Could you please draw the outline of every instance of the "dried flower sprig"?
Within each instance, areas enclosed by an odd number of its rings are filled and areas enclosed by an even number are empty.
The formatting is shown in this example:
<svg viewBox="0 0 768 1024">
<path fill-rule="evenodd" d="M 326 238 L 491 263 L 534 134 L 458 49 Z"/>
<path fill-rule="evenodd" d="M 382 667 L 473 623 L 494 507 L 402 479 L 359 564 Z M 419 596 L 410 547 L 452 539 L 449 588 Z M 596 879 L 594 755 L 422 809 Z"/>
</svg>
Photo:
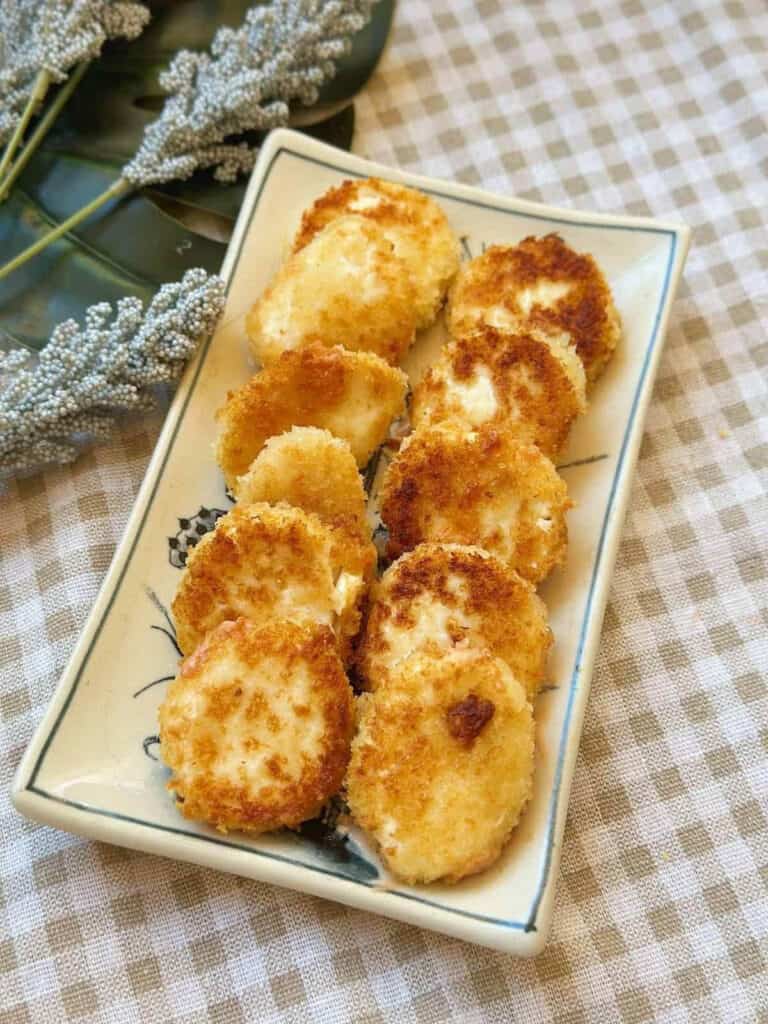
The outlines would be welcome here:
<svg viewBox="0 0 768 1024">
<path fill-rule="evenodd" d="M 90 61 L 98 57 L 105 42 L 113 38 L 136 39 L 149 20 L 149 12 L 145 4 L 124 0 L 3 0 L 0 4 L 0 25 L 2 29 L 0 48 L 0 141 L 10 137 L 0 163 L 0 181 L 7 170 L 31 118 L 39 108 L 51 83 L 62 82 L 76 69 L 57 98 L 58 110 L 63 106 Z M 44 133 L 38 131 L 29 143 L 36 146 Z M 21 172 L 17 162 L 12 171 L 14 178 Z"/>
<path fill-rule="evenodd" d="M 123 177 L 136 187 L 186 178 L 200 168 L 215 167 L 215 176 L 222 181 L 233 181 L 238 174 L 253 167 L 254 151 L 245 144 L 227 145 L 223 140 L 250 130 L 265 130 L 288 123 L 290 101 L 311 105 L 317 101 L 319 88 L 335 74 L 335 62 L 348 51 L 351 37 L 369 21 L 374 0 L 273 0 L 269 5 L 250 8 L 240 29 L 222 28 L 215 34 L 209 53 L 180 52 L 160 78 L 160 86 L 169 94 L 159 118 L 149 126 L 137 154 L 123 169 Z"/>
<path fill-rule="evenodd" d="M 229 181 L 253 166 L 255 151 L 244 142 L 234 144 L 226 140 L 251 130 L 265 130 L 288 122 L 290 101 L 310 104 L 316 101 L 319 87 L 335 75 L 335 61 L 349 49 L 351 37 L 369 21 L 376 0 L 271 0 L 268 4 L 250 9 L 240 29 L 222 28 L 216 33 L 208 53 L 179 52 L 159 81 L 169 95 L 157 120 L 147 127 L 139 150 L 108 189 L 0 269 L 0 280 L 74 227 L 109 200 L 146 185 L 186 179 L 199 168 L 212 167 L 218 180 Z"/>
<path fill-rule="evenodd" d="M 131 296 L 118 301 L 115 311 L 106 301 L 87 308 L 84 327 L 70 319 L 56 327 L 47 346 L 34 361 L 27 349 L 0 353 L 0 478 L 26 473 L 47 464 L 73 462 L 86 440 L 108 437 L 115 425 L 115 412 L 144 411 L 155 405 L 155 387 L 176 380 L 201 337 L 212 333 L 224 306 L 224 285 L 220 279 L 199 268 L 188 271 L 180 282 L 162 285 L 145 311 L 142 301 Z"/>
<path fill-rule="evenodd" d="M 35 19 L 39 14 L 39 7 L 34 0 L 0 0 L 0 23 L 2 27 L 0 34 L 0 142 L 5 142 L 13 132 L 26 105 L 29 100 L 35 78 L 39 69 L 39 55 L 34 42 Z"/>
</svg>

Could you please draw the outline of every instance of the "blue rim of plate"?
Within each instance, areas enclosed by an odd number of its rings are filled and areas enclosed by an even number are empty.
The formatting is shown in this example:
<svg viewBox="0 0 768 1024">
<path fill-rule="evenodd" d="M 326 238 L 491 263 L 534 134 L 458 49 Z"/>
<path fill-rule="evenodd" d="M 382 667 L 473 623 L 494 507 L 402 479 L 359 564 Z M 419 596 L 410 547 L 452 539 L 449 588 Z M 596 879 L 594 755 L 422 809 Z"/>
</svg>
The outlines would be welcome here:
<svg viewBox="0 0 768 1024">
<path fill-rule="evenodd" d="M 581 674 L 582 655 L 591 618 L 597 580 L 617 489 L 636 418 L 637 410 L 652 357 L 659 341 L 659 328 L 667 300 L 677 249 L 677 232 L 671 228 L 608 223 L 512 210 L 477 198 L 459 197 L 436 188 L 418 186 L 420 190 L 437 197 L 487 209 L 510 216 L 555 224 L 667 236 L 670 242 L 663 282 L 652 328 L 635 390 L 604 513 L 576 653 L 574 670 L 569 681 L 569 693 L 558 746 L 558 755 L 547 820 L 545 853 L 528 919 L 521 921 L 493 917 L 449 906 L 423 896 L 391 889 L 388 895 L 424 904 L 437 910 L 489 924 L 528 933 L 537 931 L 536 921 L 551 867 L 555 832 L 571 716 Z M 212 339 L 212 335 L 206 339 L 176 423 L 166 448 L 128 554 L 64 702 L 37 757 L 24 791 L 83 812 L 124 822 L 153 830 L 240 850 L 265 858 L 333 877 L 343 882 L 374 888 L 374 882 L 353 878 L 330 869 L 226 839 L 159 824 L 61 797 L 40 788 L 36 781 L 51 744 L 78 688 L 81 678 L 113 605 L 144 529 L 156 492 L 205 362 Z M 235 276 L 244 243 L 264 189 L 279 159 L 284 155 L 354 177 L 367 177 L 365 173 L 299 152 L 282 143 L 275 151 L 265 169 L 251 207 L 248 222 L 241 232 L 227 282 L 227 289 Z"/>
</svg>

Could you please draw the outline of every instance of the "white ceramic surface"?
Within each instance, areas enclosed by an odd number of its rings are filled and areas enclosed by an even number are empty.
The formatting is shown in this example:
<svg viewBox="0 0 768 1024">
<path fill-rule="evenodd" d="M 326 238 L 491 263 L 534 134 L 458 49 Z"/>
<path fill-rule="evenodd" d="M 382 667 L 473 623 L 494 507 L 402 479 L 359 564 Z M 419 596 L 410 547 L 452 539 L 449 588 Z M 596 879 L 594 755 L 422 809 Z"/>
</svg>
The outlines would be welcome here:
<svg viewBox="0 0 768 1024">
<path fill-rule="evenodd" d="M 382 167 L 290 131 L 279 130 L 269 135 L 254 172 L 224 266 L 229 298 L 221 326 L 189 367 L 173 403 L 126 530 L 87 625 L 16 775 L 13 797 L 17 809 L 29 817 L 78 834 L 294 888 L 512 953 L 534 954 L 544 945 L 550 919 L 568 798 L 602 618 L 644 420 L 673 297 L 690 240 L 687 228 L 653 221 L 554 209 Z M 354 829 L 345 842 L 317 826 L 303 835 L 279 834 L 253 839 L 196 826 L 178 815 L 165 788 L 167 773 L 156 757 L 156 710 L 178 659 L 167 611 L 179 578 L 180 555 L 190 534 L 209 525 L 215 512 L 230 507 L 212 452 L 213 414 L 228 390 L 248 379 L 243 315 L 282 261 L 303 209 L 328 187 L 348 177 L 374 174 L 426 190 L 441 203 L 469 255 L 492 243 L 514 243 L 528 235 L 558 231 L 572 247 L 593 253 L 609 279 L 625 328 L 620 350 L 594 391 L 588 413 L 578 422 L 560 466 L 576 503 L 568 519 L 571 540 L 567 564 L 542 587 L 556 639 L 550 686 L 537 699 L 537 761 L 534 798 L 500 862 L 486 873 L 455 886 L 406 887 L 392 880 Z M 419 373 L 445 335 L 441 324 L 419 339 L 406 369 Z"/>
</svg>

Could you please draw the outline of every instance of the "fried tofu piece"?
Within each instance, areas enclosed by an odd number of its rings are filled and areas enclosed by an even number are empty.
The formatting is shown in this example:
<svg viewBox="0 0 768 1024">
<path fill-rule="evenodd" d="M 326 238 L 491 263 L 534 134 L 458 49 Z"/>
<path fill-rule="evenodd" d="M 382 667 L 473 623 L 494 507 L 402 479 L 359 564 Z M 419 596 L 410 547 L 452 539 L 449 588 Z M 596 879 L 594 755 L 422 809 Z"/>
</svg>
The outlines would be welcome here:
<svg viewBox="0 0 768 1024">
<path fill-rule="evenodd" d="M 356 655 L 356 664 L 367 689 L 374 690 L 387 681 L 405 659 L 420 650 L 438 657 L 443 653 L 466 648 L 486 649 L 506 662 L 532 700 L 545 678 L 548 653 L 552 643 L 546 608 L 531 585 L 497 558 L 477 547 L 446 544 L 422 544 L 394 561 L 371 591 L 369 608 Z"/>
<path fill-rule="evenodd" d="M 394 558 L 424 542 L 476 545 L 499 557 L 531 583 L 538 583 L 564 560 L 567 546 L 566 510 L 570 507 L 565 482 L 559 477 L 552 462 L 535 446 L 523 443 L 501 427 L 483 427 L 473 431 L 451 422 L 418 429 L 407 438 L 385 472 L 382 488 L 381 516 L 389 531 L 388 554 Z"/>
<path fill-rule="evenodd" d="M 246 327 L 252 353 L 264 367 L 273 364 L 283 352 L 296 349 L 313 340 L 327 346 L 343 345 L 347 349 L 373 352 L 394 365 L 399 363 L 414 340 L 416 321 L 415 310 L 416 292 L 405 264 L 396 254 L 392 244 L 367 218 L 351 215 L 333 221 L 308 244 L 289 258 L 246 317 Z"/>
<path fill-rule="evenodd" d="M 449 295 L 448 324 L 451 333 L 458 338 L 480 323 L 507 330 L 515 330 L 522 322 L 526 330 L 532 327 L 557 335 L 565 334 L 583 361 L 588 383 L 594 383 L 612 356 L 621 334 L 620 319 L 604 276 L 591 255 L 573 251 L 556 233 L 541 237 L 528 237 L 516 246 L 493 246 L 461 268 Z"/>
<path fill-rule="evenodd" d="M 322 523 L 318 516 L 287 505 L 273 506 L 264 504 L 238 505 L 218 520 L 214 529 L 202 537 L 191 552 L 171 606 L 178 642 L 183 654 L 190 654 L 210 631 L 224 621 L 244 617 L 258 624 L 275 617 L 301 622 L 316 622 L 331 627 L 337 636 L 343 656 L 347 657 L 350 639 L 358 632 L 360 621 L 359 606 L 366 584 L 375 570 L 376 556 L 372 543 L 353 543 L 348 535 Z"/>
<path fill-rule="evenodd" d="M 299 350 L 284 353 L 276 363 L 254 376 L 244 387 L 229 393 L 226 403 L 217 414 L 219 425 L 217 458 L 229 486 L 235 488 L 237 477 L 245 473 L 270 438 L 296 426 L 314 426 L 326 429 L 349 443 L 358 466 L 364 466 L 375 450 L 386 438 L 391 421 L 403 414 L 408 383 L 406 375 L 371 353 L 350 352 L 341 347 L 328 348 L 313 343 Z"/>
<path fill-rule="evenodd" d="M 472 428 L 486 424 L 504 424 L 519 440 L 536 445 L 546 454 L 553 458 L 565 445 L 573 420 L 586 410 L 584 369 L 579 357 L 570 345 L 536 330 L 501 331 L 483 324 L 444 346 L 437 361 L 414 390 L 410 412 L 411 423 L 416 427 L 456 418 Z"/>
<path fill-rule="evenodd" d="M 403 260 L 415 289 L 416 326 L 420 329 L 427 327 L 434 321 L 443 302 L 448 288 L 459 267 L 459 243 L 441 207 L 430 197 L 412 188 L 375 178 L 359 180 L 348 180 L 326 192 L 304 213 L 293 251 L 300 251 L 331 223 L 341 217 L 351 214 L 365 218 L 393 245 L 395 254 Z"/>
<path fill-rule="evenodd" d="M 526 692 L 505 663 L 484 650 L 454 650 L 438 658 L 418 653 L 400 664 L 386 684 L 358 699 L 358 731 L 354 739 L 346 783 L 347 800 L 354 820 L 375 839 L 385 864 L 394 875 L 406 883 L 443 881 L 454 882 L 489 867 L 498 857 L 531 796 L 534 761 L 534 722 Z"/>
<path fill-rule="evenodd" d="M 348 443 L 325 430 L 313 427 L 294 427 L 289 431 L 270 439 L 244 475 L 237 478 L 234 490 L 237 500 L 247 504 L 266 502 L 272 504 L 285 503 L 315 514 L 324 522 L 348 532 L 360 541 L 370 541 L 370 531 L 366 517 L 366 496 L 361 476 Z"/>
<path fill-rule="evenodd" d="M 161 758 L 174 774 L 167 786 L 175 794 L 178 808 L 186 818 L 207 823 L 226 833 L 230 829 L 258 833 L 283 827 L 294 827 L 314 816 L 339 789 L 348 763 L 354 718 L 352 692 L 337 653 L 332 632 L 325 626 L 277 620 L 258 625 L 241 618 L 219 624 L 189 658 L 185 659 L 158 712 Z"/>
</svg>

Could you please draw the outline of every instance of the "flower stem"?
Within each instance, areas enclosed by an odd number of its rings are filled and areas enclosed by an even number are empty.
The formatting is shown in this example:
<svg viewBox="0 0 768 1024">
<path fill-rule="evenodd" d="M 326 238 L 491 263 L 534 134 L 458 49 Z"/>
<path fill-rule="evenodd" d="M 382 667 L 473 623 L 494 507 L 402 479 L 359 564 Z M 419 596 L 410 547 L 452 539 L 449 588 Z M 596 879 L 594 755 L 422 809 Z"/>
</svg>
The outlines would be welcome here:
<svg viewBox="0 0 768 1024">
<path fill-rule="evenodd" d="M 44 98 L 50 83 L 50 74 L 44 69 L 38 72 L 30 95 L 16 127 L 6 147 L 0 162 L 0 181 L 6 173 L 29 122 Z"/>
<path fill-rule="evenodd" d="M 4 201 L 16 180 L 21 173 L 65 105 L 89 66 L 89 62 L 81 62 L 69 76 L 56 95 L 54 100 L 47 110 L 22 150 L 9 170 L 6 178 L 0 181 L 0 202 Z"/>
<path fill-rule="evenodd" d="M 75 227 L 111 199 L 124 195 L 132 190 L 134 186 L 124 178 L 118 178 L 111 186 L 36 242 L 0 268 L 0 280 L 7 276 L 34 256 Z"/>
</svg>

